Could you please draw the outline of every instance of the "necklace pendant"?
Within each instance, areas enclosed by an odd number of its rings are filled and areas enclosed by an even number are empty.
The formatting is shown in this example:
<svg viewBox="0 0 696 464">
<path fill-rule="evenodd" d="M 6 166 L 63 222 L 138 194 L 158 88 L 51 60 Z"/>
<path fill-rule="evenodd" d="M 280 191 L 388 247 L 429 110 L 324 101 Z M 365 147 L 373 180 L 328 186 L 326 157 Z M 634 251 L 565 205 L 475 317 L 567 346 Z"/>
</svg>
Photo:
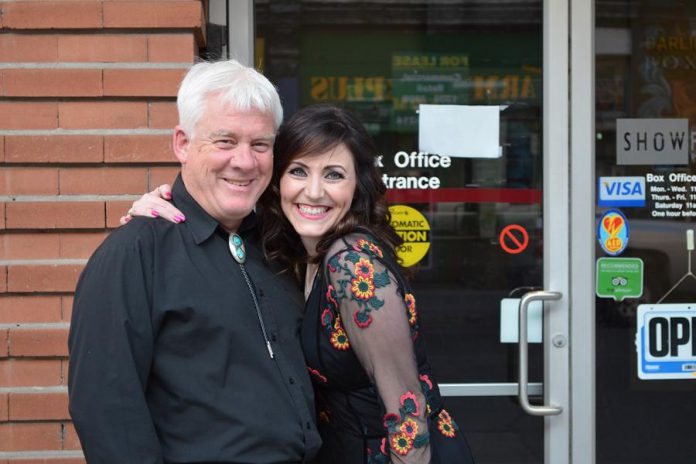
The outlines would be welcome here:
<svg viewBox="0 0 696 464">
<path fill-rule="evenodd" d="M 246 259 L 246 253 L 244 245 L 241 237 L 237 233 L 232 233 L 229 237 L 229 248 L 233 258 L 240 264 L 244 263 Z"/>
</svg>

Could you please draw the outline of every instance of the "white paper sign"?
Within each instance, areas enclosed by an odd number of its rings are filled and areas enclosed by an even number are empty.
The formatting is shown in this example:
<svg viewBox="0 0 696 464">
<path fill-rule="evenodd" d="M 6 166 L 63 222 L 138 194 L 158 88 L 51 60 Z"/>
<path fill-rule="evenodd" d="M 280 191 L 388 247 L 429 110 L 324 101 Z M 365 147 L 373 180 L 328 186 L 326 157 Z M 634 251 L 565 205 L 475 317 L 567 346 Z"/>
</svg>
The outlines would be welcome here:
<svg viewBox="0 0 696 464">
<path fill-rule="evenodd" d="M 499 144 L 500 106 L 436 105 L 419 105 L 419 150 L 428 153 L 465 158 L 498 158 L 502 156 L 502 150 Z"/>
</svg>

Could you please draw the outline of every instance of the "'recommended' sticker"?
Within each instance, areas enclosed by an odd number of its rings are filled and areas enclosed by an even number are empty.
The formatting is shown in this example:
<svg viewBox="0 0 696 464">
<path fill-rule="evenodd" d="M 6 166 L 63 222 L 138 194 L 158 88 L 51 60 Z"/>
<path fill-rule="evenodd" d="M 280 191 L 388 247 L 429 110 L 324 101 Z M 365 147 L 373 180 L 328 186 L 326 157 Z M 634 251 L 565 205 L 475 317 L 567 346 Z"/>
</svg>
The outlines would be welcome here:
<svg viewBox="0 0 696 464">
<path fill-rule="evenodd" d="M 401 264 L 405 267 L 413 266 L 423 259 L 427 252 L 430 246 L 430 227 L 428 221 L 422 213 L 411 207 L 403 205 L 394 205 L 389 207 L 391 215 L 391 224 L 395 231 L 405 242 L 397 248 L 397 255 L 402 260 Z"/>
<path fill-rule="evenodd" d="M 598 297 L 612 298 L 617 301 L 621 301 L 625 298 L 637 298 L 643 295 L 643 261 L 639 258 L 618 258 L 602 257 L 597 260 L 596 271 L 596 293 Z"/>
<path fill-rule="evenodd" d="M 628 245 L 629 237 L 629 225 L 627 219 L 620 210 L 613 209 L 605 212 L 600 218 L 598 224 L 598 238 L 601 248 L 608 254 L 614 256 L 621 254 Z"/>
</svg>

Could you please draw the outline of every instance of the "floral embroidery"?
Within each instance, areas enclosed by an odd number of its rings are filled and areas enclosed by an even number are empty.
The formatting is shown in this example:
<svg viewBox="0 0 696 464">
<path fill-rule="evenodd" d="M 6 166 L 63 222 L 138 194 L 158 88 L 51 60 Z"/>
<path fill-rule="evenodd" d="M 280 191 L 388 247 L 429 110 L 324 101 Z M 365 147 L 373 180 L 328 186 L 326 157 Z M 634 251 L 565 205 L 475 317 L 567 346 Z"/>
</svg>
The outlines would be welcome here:
<svg viewBox="0 0 696 464">
<path fill-rule="evenodd" d="M 322 312 L 320 318 L 320 322 L 329 334 L 329 339 L 332 346 L 338 350 L 344 351 L 350 347 L 349 339 L 341 323 L 340 315 L 333 316 L 337 310 L 336 293 L 332 285 L 329 285 L 326 294 L 327 306 Z"/>
<path fill-rule="evenodd" d="M 340 315 L 337 315 L 335 321 L 330 339 L 331 345 L 338 350 L 342 351 L 346 350 L 350 347 L 350 343 L 347 335 L 341 323 Z"/>
<path fill-rule="evenodd" d="M 386 438 L 382 438 L 380 446 L 379 451 L 371 449 L 369 446 L 367 449 L 367 464 L 388 464 L 390 461 L 386 440 Z"/>
<path fill-rule="evenodd" d="M 421 408 L 420 403 L 413 392 L 408 391 L 400 397 L 400 402 L 401 406 L 398 414 L 392 413 L 387 413 L 383 418 L 384 425 L 391 437 L 389 443 L 392 450 L 396 453 L 403 456 L 409 453 L 411 449 L 426 446 L 429 442 L 429 436 L 427 432 L 419 433 L 419 429 L 418 422 L 413 418 L 418 418 Z"/>
<path fill-rule="evenodd" d="M 317 370 L 307 366 L 307 368 L 311 375 L 316 379 L 322 382 L 323 383 L 327 383 L 328 381 L 326 377 Z"/>
<path fill-rule="evenodd" d="M 404 434 L 397 434 L 392 437 L 391 442 L 391 448 L 398 454 L 403 456 L 407 454 L 413 446 L 413 440 Z"/>
<path fill-rule="evenodd" d="M 360 276 L 352 280 L 351 290 L 355 297 L 362 300 L 368 300 L 374 296 L 374 291 L 375 287 L 372 279 L 370 279 Z"/>
<path fill-rule="evenodd" d="M 409 391 L 400 397 L 400 403 L 403 409 L 407 412 L 415 416 L 418 416 L 420 412 L 420 406 L 416 398 L 415 394 Z"/>
<path fill-rule="evenodd" d="M 411 439 L 415 438 L 418 431 L 418 423 L 411 418 L 407 418 L 401 425 L 399 428 L 400 431 Z"/>
<path fill-rule="evenodd" d="M 371 324 L 372 320 L 372 316 L 364 311 L 359 311 L 359 310 L 354 312 L 354 316 L 353 317 L 355 322 L 358 327 L 363 328 L 367 327 Z"/>
<path fill-rule="evenodd" d="M 439 431 L 445 436 L 451 438 L 455 436 L 458 429 L 458 427 L 447 411 L 443 409 L 438 415 L 438 419 L 437 426 Z"/>
<path fill-rule="evenodd" d="M 417 319 L 417 315 L 415 303 L 415 298 L 411 293 L 407 293 L 404 298 L 405 304 L 406 302 L 407 311 L 409 319 L 409 324 L 411 327 L 415 326 Z"/>
<path fill-rule="evenodd" d="M 425 374 L 421 374 L 420 376 L 419 374 L 419 379 L 421 386 L 422 389 L 426 396 L 426 397 L 430 396 L 428 394 L 432 389 L 432 382 L 429 378 L 429 376 Z"/>
<path fill-rule="evenodd" d="M 327 290 L 326 296 L 327 302 L 329 305 L 330 309 L 337 309 L 338 305 L 338 304 L 336 300 L 336 294 L 335 290 L 332 285 L 329 284 Z M 331 271 L 334 272 L 336 271 Z"/>
<path fill-rule="evenodd" d="M 378 246 L 371 242 L 365 239 L 359 239 L 356 245 L 352 246 L 355 251 L 362 251 L 367 252 L 372 255 L 382 258 L 383 254 L 381 250 Z"/>
<path fill-rule="evenodd" d="M 360 258 L 358 262 L 355 266 L 355 272 L 358 277 L 363 277 L 366 279 L 372 279 L 374 275 L 374 267 L 371 261 L 364 258 Z"/>
<path fill-rule="evenodd" d="M 333 323 L 334 319 L 333 314 L 329 308 L 325 308 L 321 315 L 320 321 L 321 319 L 321 324 L 325 327 L 329 327 L 333 326 Z"/>
<path fill-rule="evenodd" d="M 329 413 L 327 410 L 323 410 L 318 412 L 318 420 L 321 422 L 328 423 L 330 422 L 330 418 Z"/>
<path fill-rule="evenodd" d="M 346 299 L 357 303 L 358 308 L 353 313 L 353 319 L 357 327 L 364 329 L 370 326 L 373 321 L 371 312 L 380 308 L 384 305 L 384 300 L 380 299 L 375 293 L 377 289 L 385 287 L 391 283 L 387 270 L 380 272 L 375 271 L 374 259 L 383 257 L 381 249 L 373 243 L 365 239 L 359 239 L 356 245 L 346 252 L 332 256 L 328 261 L 327 266 L 330 272 L 338 274 L 336 282 L 338 287 L 334 290 L 332 286 L 327 294 L 327 301 L 331 298 L 329 307 L 335 312 L 338 306 L 335 300 Z M 333 331 L 330 337 L 335 338 L 337 337 Z M 337 345 L 332 342 L 333 347 Z"/>
<path fill-rule="evenodd" d="M 415 341 L 418 337 L 418 331 L 419 327 L 417 314 L 416 303 L 414 295 L 408 292 L 404 297 L 404 301 L 406 305 L 406 309 L 412 340 Z"/>
</svg>

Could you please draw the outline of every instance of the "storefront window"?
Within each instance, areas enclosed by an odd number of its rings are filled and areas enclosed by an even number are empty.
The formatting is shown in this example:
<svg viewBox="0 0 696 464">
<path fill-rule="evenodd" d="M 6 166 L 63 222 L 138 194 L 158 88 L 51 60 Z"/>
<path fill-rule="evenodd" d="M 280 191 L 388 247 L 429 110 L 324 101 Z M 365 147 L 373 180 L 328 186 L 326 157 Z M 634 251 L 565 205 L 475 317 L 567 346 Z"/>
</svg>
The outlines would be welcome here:
<svg viewBox="0 0 696 464">
<path fill-rule="evenodd" d="M 694 412 L 696 357 L 694 328 L 690 324 L 696 314 L 696 278 L 690 271 L 689 230 L 696 230 L 696 172 L 694 168 L 694 130 L 696 126 L 696 2 L 690 1 L 666 1 L 635 0 L 622 2 L 597 1 L 596 12 L 596 170 L 598 185 L 597 310 L 597 463 L 690 463 L 696 450 L 690 429 Z"/>
</svg>

